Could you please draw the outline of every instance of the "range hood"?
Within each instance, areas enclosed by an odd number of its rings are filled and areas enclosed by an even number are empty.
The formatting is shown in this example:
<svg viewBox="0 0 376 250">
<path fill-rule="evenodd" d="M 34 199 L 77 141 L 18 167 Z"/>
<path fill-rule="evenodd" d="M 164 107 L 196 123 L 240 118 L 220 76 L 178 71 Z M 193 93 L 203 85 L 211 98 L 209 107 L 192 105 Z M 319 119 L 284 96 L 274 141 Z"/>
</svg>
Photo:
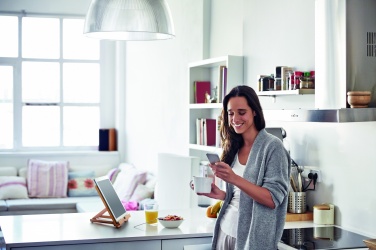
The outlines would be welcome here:
<svg viewBox="0 0 376 250">
<path fill-rule="evenodd" d="M 376 121 L 376 108 L 359 108 L 357 109 L 346 108 L 342 109 L 327 109 L 305 110 L 301 109 L 297 110 L 263 110 L 264 114 L 266 120 L 282 121 L 305 122 L 331 122 L 335 123 L 350 122 L 357 122 Z"/>
<path fill-rule="evenodd" d="M 265 119 L 270 120 L 307 122 L 355 122 L 376 121 L 376 6 L 376 0 L 315 0 L 315 94 L 315 109 L 309 110 L 265 110 Z M 347 91 L 371 91 L 371 102 L 368 108 L 349 108 L 347 101 Z"/>
</svg>

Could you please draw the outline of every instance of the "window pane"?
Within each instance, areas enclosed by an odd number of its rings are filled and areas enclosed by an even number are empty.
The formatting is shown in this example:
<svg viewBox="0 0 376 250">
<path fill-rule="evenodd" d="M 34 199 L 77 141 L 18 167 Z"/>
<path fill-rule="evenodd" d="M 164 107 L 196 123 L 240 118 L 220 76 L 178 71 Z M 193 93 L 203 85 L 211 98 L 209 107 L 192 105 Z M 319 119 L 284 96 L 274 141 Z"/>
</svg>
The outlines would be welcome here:
<svg viewBox="0 0 376 250">
<path fill-rule="evenodd" d="M 99 60 L 99 40 L 95 39 L 89 38 L 83 35 L 84 23 L 84 19 L 63 19 L 63 59 L 84 59 Z"/>
<path fill-rule="evenodd" d="M 99 64 L 95 63 L 64 63 L 63 68 L 63 80 L 64 102 L 77 103 L 99 103 L 100 99 L 99 93 L 100 85 L 100 73 Z"/>
<path fill-rule="evenodd" d="M 12 102 L 13 100 L 13 67 L 11 66 L 0 66 L 0 101 L 3 102 Z"/>
<path fill-rule="evenodd" d="M 60 136 L 60 111 L 59 107 L 53 106 L 24 106 L 22 112 L 22 141 L 24 147 L 38 147 L 59 146 Z"/>
<path fill-rule="evenodd" d="M 65 107 L 63 112 L 64 116 L 64 127 L 63 131 L 64 137 L 64 146 L 98 146 L 99 142 L 98 136 L 99 126 L 99 107 Z"/>
<path fill-rule="evenodd" d="M 23 17 L 22 20 L 22 58 L 44 58 L 55 59 L 59 58 L 60 52 L 59 45 L 60 47 L 59 19 L 55 18 L 45 18 Z"/>
<path fill-rule="evenodd" d="M 0 149 L 9 149 L 13 148 L 13 67 L 9 66 L 0 66 Z"/>
<path fill-rule="evenodd" d="M 60 71 L 58 63 L 46 62 L 23 62 L 22 67 L 22 98 L 23 102 L 34 102 L 38 103 L 43 102 L 52 102 L 56 103 L 60 101 Z"/>
<path fill-rule="evenodd" d="M 9 149 L 13 148 L 13 105 L 9 103 L 0 103 L 0 120 L 1 118 L 0 127 L 0 149 Z"/>
<path fill-rule="evenodd" d="M 18 17 L 12 16 L 0 16 L 0 38 L 1 36 L 0 43 L 0 57 L 17 57 L 18 55 Z"/>
</svg>

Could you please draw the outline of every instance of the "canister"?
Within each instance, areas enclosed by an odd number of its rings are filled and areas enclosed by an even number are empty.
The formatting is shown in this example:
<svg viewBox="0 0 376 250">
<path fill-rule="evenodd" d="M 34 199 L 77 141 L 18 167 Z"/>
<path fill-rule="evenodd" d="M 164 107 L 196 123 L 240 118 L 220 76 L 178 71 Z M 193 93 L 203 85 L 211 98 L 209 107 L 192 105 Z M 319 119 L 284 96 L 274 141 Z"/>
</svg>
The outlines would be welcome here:
<svg viewBox="0 0 376 250">
<path fill-rule="evenodd" d="M 317 205 L 313 206 L 313 211 L 314 223 L 317 224 L 326 224 L 330 225 L 334 224 L 334 205 L 330 204 L 319 204 L 321 205 Z"/>
</svg>

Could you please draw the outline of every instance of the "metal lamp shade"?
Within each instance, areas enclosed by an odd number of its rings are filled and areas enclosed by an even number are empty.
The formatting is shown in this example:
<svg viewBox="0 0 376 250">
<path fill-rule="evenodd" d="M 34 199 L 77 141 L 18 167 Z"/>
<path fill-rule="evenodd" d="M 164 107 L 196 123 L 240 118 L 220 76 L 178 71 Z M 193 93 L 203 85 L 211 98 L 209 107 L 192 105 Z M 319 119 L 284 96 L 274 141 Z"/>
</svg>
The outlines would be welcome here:
<svg viewBox="0 0 376 250">
<path fill-rule="evenodd" d="M 84 29 L 84 34 L 89 37 L 112 40 L 152 40 L 169 39 L 174 37 L 174 29 L 169 8 L 165 0 L 92 0 L 88 11 L 86 17 Z"/>
</svg>

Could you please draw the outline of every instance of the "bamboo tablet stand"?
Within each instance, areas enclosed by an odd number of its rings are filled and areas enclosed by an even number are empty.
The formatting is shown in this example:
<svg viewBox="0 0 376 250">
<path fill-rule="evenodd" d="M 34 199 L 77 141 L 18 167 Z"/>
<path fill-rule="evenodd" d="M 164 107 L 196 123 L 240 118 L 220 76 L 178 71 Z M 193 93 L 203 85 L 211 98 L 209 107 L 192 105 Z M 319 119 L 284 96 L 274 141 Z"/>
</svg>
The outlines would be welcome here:
<svg viewBox="0 0 376 250">
<path fill-rule="evenodd" d="M 113 216 L 109 213 L 111 215 L 103 215 L 108 211 L 107 208 L 105 208 L 97 214 L 92 218 L 89 220 L 93 223 L 97 223 L 112 224 L 117 228 L 119 228 L 130 218 L 130 214 L 126 214 L 122 219 L 120 219 L 118 223 Z"/>
<path fill-rule="evenodd" d="M 103 195 L 100 191 L 96 185 L 95 187 L 102 201 L 105 206 L 106 207 L 102 210 L 92 218 L 89 220 L 93 223 L 98 223 L 111 224 L 115 226 L 116 228 L 120 228 L 124 223 L 125 222 L 130 218 L 130 214 L 125 214 L 124 217 L 117 222 L 111 211 L 108 206 L 108 205 L 103 197 Z M 104 215 L 107 211 L 108 213 L 108 215 Z"/>
</svg>

